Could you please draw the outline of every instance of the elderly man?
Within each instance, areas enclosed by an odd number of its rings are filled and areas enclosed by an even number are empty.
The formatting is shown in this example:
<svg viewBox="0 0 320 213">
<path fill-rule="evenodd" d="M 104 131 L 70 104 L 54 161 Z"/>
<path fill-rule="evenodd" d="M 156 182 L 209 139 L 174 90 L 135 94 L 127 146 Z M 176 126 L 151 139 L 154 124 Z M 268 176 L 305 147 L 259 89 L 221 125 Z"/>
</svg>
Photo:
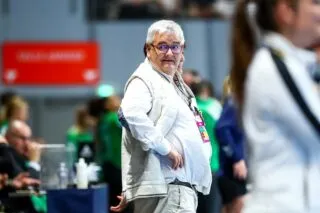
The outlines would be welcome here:
<svg viewBox="0 0 320 213">
<path fill-rule="evenodd" d="M 38 180 L 29 177 L 29 174 L 26 172 L 22 172 L 13 177 L 10 177 L 14 179 L 8 179 L 8 175 L 4 173 L 9 171 L 7 170 L 12 170 L 10 167 L 6 168 L 8 164 L 8 159 L 5 159 L 8 157 L 0 156 L 0 165 L 1 169 L 0 176 L 0 190 L 6 187 L 7 191 L 11 189 L 20 189 L 30 185 L 36 185 L 40 183 Z M 7 141 L 4 137 L 0 135 L 0 150 L 7 151 L 8 154 L 8 146 Z M 0 192 L 0 197 L 2 197 L 1 194 Z"/>
<path fill-rule="evenodd" d="M 5 136 L 8 144 L 0 143 L 0 156 L 3 165 L 1 165 L 1 172 L 8 174 L 9 178 L 15 177 L 22 172 L 28 172 L 32 178 L 39 178 L 40 164 L 39 166 L 40 154 L 40 149 L 39 144 L 29 141 L 32 133 L 30 127 L 26 123 L 22 121 L 15 120 L 10 123 L 7 131 Z"/>
<path fill-rule="evenodd" d="M 29 141 L 32 132 L 26 123 L 19 121 L 14 121 L 9 124 L 8 130 L 6 133 L 6 140 L 0 136 L 0 185 L 3 187 L 0 191 L 0 199 L 6 207 L 8 212 L 17 212 L 21 210 L 28 212 L 35 212 L 34 203 L 27 197 L 22 197 L 19 199 L 8 198 L 9 193 L 19 189 L 23 189 L 27 187 L 38 185 L 40 184 L 39 180 L 37 179 L 39 175 L 39 166 L 38 161 L 40 154 L 38 146 Z"/>
<path fill-rule="evenodd" d="M 110 210 L 118 212 L 122 211 L 128 202 L 133 202 L 134 212 L 144 213 L 159 212 L 196 212 L 197 204 L 197 191 L 208 195 L 212 181 L 210 167 L 211 147 L 201 114 L 197 108 L 193 94 L 183 81 L 179 70 L 179 64 L 183 55 L 185 39 L 181 27 L 173 21 L 167 20 L 162 20 L 154 23 L 149 27 L 145 44 L 146 58 L 129 79 L 125 87 L 125 93 L 119 112 L 119 118 L 123 126 L 122 155 L 123 195 L 119 196 L 120 204 Z"/>
</svg>

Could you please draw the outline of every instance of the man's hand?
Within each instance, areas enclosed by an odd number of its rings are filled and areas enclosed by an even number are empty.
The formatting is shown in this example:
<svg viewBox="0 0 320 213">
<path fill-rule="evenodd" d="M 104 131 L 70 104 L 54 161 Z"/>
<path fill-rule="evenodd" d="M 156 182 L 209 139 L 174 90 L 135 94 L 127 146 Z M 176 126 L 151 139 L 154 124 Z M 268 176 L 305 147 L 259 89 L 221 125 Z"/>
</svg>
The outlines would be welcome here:
<svg viewBox="0 0 320 213">
<path fill-rule="evenodd" d="M 168 155 L 167 154 L 168 158 L 172 161 L 172 168 L 176 170 L 176 169 L 183 167 L 183 163 L 184 164 L 182 155 L 179 153 L 173 148 L 172 148 Z"/>
<path fill-rule="evenodd" d="M 15 177 L 12 181 L 12 185 L 15 189 L 19 189 L 23 188 L 27 186 L 36 186 L 40 184 L 40 181 L 36 179 L 30 178 L 28 173 L 20 173 L 19 175 Z"/>
<path fill-rule="evenodd" d="M 119 196 L 116 197 L 120 200 L 120 201 L 118 205 L 116 206 L 111 206 L 110 209 L 111 211 L 116 212 L 121 212 L 127 207 L 128 203 L 124 197 L 123 193 Z"/>
<path fill-rule="evenodd" d="M 241 160 L 239 161 L 233 165 L 233 172 L 235 177 L 240 179 L 243 180 L 247 178 L 247 168 L 244 160 Z"/>
<path fill-rule="evenodd" d="M 1 135 L 0 136 L 0 144 L 7 144 L 7 140 Z"/>
<path fill-rule="evenodd" d="M 29 142 L 28 145 L 28 150 L 27 157 L 29 161 L 35 162 L 39 162 L 40 160 L 41 152 L 41 148 L 40 144 L 39 144 L 35 142 Z"/>
<path fill-rule="evenodd" d="M 8 178 L 9 177 L 5 174 L 0 174 L 0 190 L 5 186 Z"/>
</svg>

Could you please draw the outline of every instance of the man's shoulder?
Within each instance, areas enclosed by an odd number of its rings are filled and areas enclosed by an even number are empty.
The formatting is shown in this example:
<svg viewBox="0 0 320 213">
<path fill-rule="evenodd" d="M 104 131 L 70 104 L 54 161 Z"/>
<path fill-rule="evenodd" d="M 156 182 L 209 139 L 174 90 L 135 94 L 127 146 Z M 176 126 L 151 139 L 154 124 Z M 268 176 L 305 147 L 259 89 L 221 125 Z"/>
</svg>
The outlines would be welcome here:
<svg viewBox="0 0 320 213">
<path fill-rule="evenodd" d="M 5 143 L 0 143 L 0 150 L 5 150 L 7 152 L 15 152 L 14 148 L 9 144 Z"/>
<path fill-rule="evenodd" d="M 144 63 L 142 63 L 134 72 L 131 76 L 131 78 L 133 78 L 137 77 L 141 78 L 145 80 L 149 80 L 151 81 L 157 78 L 161 77 L 158 73 L 149 66 Z"/>
<path fill-rule="evenodd" d="M 148 88 L 149 90 L 153 91 L 157 84 L 161 85 L 161 79 L 162 79 L 161 75 L 154 70 L 150 65 L 143 63 L 134 71 L 134 72 L 130 77 L 127 82 L 125 87 L 125 91 L 128 86 L 133 80 L 138 79 L 144 82 L 144 83 Z"/>
</svg>

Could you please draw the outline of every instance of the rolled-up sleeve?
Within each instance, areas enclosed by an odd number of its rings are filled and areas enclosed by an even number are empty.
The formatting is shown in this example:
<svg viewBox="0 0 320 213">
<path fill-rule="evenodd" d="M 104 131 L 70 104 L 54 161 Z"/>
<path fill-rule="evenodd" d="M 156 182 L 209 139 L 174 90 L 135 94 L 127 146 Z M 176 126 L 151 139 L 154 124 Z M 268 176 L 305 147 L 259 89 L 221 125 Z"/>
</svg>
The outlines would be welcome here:
<svg viewBox="0 0 320 213">
<path fill-rule="evenodd" d="M 119 112 L 119 119 L 123 127 L 125 127 L 132 135 L 136 139 L 142 143 L 141 145 L 143 150 L 147 151 L 151 149 L 162 155 L 166 155 L 170 152 L 171 148 L 170 144 L 164 137 L 160 130 L 155 125 L 153 121 L 148 117 L 148 113 L 152 107 L 152 95 L 150 91 L 144 81 L 138 78 L 134 78 L 129 84 L 126 91 L 123 99 L 121 105 Z"/>
</svg>

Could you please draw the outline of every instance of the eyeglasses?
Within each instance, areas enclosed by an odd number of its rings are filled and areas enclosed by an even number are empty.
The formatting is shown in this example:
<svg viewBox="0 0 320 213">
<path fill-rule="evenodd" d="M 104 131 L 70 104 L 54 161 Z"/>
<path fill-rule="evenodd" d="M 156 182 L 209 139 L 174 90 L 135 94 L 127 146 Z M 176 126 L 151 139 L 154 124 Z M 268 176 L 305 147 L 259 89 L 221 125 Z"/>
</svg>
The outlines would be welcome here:
<svg viewBox="0 0 320 213">
<path fill-rule="evenodd" d="M 183 48 L 183 46 L 179 44 L 174 44 L 170 45 L 163 43 L 161 44 L 155 45 L 151 44 L 151 46 L 157 49 L 160 53 L 165 54 L 169 51 L 170 48 L 173 54 L 177 54 L 181 53 L 181 52 Z"/>
</svg>

